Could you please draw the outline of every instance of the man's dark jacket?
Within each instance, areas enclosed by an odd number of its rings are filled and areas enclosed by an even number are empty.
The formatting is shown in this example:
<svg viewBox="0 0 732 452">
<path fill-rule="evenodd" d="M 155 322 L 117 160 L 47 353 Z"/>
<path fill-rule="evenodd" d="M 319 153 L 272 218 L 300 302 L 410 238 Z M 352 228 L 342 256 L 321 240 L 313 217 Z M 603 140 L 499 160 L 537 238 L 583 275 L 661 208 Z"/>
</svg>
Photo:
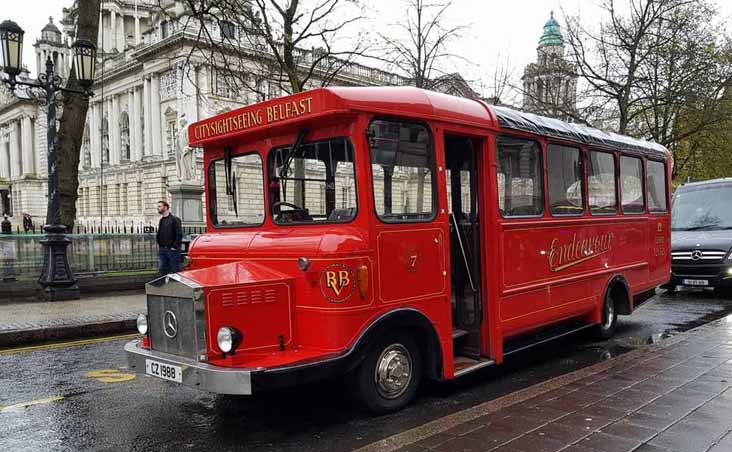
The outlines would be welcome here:
<svg viewBox="0 0 732 452">
<path fill-rule="evenodd" d="M 157 233 L 157 242 L 160 247 L 180 249 L 182 240 L 182 229 L 180 219 L 172 214 L 167 215 L 169 216 L 161 217 Z"/>
</svg>

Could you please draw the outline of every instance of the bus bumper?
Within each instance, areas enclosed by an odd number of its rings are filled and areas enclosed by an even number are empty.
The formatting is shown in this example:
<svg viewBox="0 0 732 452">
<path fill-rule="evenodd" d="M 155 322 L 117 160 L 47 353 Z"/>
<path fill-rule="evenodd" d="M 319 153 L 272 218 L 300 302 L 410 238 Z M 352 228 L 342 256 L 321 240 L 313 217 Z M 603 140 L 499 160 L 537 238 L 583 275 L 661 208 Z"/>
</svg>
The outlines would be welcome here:
<svg viewBox="0 0 732 452">
<path fill-rule="evenodd" d="M 129 368 L 135 372 L 143 375 L 147 375 L 148 361 L 180 368 L 182 374 L 179 383 L 198 389 L 221 394 L 252 395 L 252 375 L 251 370 L 227 368 L 200 362 L 187 358 L 154 351 L 142 348 L 140 340 L 133 340 L 125 345 Z"/>
</svg>

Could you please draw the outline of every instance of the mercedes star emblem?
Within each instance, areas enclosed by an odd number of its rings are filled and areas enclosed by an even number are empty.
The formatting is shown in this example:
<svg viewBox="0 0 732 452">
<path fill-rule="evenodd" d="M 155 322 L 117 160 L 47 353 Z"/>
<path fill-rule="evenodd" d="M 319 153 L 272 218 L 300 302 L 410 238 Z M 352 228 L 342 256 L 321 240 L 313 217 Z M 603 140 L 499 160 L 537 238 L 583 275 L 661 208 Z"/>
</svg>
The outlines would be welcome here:
<svg viewBox="0 0 732 452">
<path fill-rule="evenodd" d="M 177 319 L 175 315 L 172 311 L 168 310 L 164 312 L 164 332 L 166 336 L 172 339 L 177 335 L 177 327 L 178 329 Z"/>
<path fill-rule="evenodd" d="M 695 261 L 701 260 L 703 256 L 703 252 L 700 250 L 694 250 L 691 254 L 691 259 Z"/>
</svg>

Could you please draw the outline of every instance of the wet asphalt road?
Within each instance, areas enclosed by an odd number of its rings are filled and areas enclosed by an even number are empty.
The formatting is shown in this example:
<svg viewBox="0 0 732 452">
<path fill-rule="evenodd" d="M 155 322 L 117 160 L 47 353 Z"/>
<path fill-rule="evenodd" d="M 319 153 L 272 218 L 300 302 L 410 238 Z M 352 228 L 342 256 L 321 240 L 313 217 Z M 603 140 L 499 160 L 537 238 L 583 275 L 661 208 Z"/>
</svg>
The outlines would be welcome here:
<svg viewBox="0 0 732 452">
<path fill-rule="evenodd" d="M 510 357 L 503 366 L 488 369 L 452 382 L 423 384 L 417 401 L 400 413 L 374 418 L 360 411 L 339 382 L 329 382 L 250 398 L 212 395 L 145 377 L 131 379 L 126 374 L 123 339 L 87 345 L 0 355 L 0 407 L 40 400 L 38 405 L 0 410 L 0 451 L 176 451 L 181 450 L 252 451 L 347 451 L 545 380 L 601 361 L 667 335 L 692 328 L 732 313 L 732 298 L 718 296 L 710 292 L 692 291 L 671 296 L 661 295 L 650 301 L 631 317 L 622 317 L 615 338 L 606 342 L 592 342 L 588 335 L 580 333 Z M 51 402 L 42 399 L 63 397 Z"/>
</svg>

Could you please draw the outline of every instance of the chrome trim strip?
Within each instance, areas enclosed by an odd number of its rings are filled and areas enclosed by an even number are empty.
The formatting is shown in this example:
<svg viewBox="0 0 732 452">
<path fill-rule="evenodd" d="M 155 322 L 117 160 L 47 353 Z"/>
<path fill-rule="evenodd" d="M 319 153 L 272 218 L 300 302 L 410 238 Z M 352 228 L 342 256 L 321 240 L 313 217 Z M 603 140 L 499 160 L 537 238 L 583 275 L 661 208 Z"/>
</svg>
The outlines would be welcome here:
<svg viewBox="0 0 732 452">
<path fill-rule="evenodd" d="M 141 340 L 134 340 L 124 345 L 130 369 L 142 375 L 146 375 L 145 370 L 146 360 L 151 359 L 166 364 L 180 366 L 182 370 L 182 384 L 191 387 L 221 394 L 252 395 L 251 369 L 228 368 L 197 362 L 187 358 L 144 349 L 140 345 Z"/>
</svg>

